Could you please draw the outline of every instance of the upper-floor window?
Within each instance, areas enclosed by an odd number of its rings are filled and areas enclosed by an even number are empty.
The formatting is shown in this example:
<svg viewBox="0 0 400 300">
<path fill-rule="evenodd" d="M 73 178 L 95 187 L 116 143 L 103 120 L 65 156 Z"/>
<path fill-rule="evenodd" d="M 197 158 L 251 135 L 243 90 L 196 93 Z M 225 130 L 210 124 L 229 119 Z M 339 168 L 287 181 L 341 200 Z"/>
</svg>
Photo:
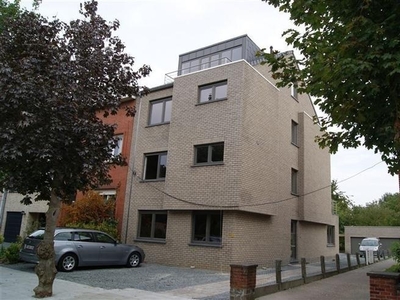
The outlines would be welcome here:
<svg viewBox="0 0 400 300">
<path fill-rule="evenodd" d="M 334 245 L 335 243 L 335 227 L 330 225 L 328 225 L 327 228 L 327 244 L 330 245 Z"/>
<path fill-rule="evenodd" d="M 167 154 L 167 152 L 162 152 L 160 153 L 146 154 L 145 156 L 144 173 L 144 179 L 147 180 L 151 180 L 164 179 L 166 174 Z"/>
<path fill-rule="evenodd" d="M 199 87 L 199 103 L 205 103 L 211 101 L 223 100 L 227 98 L 227 81 L 222 81 L 224 82 L 220 82 L 203 86 Z"/>
<path fill-rule="evenodd" d="M 222 163 L 224 158 L 224 144 L 223 142 L 221 143 L 207 144 L 203 145 L 199 145 L 195 146 L 195 159 L 194 163 L 197 165 L 216 164 Z"/>
<path fill-rule="evenodd" d="M 110 152 L 111 151 L 112 156 L 116 156 L 120 154 L 121 154 L 122 150 L 123 139 L 123 135 L 116 135 L 115 137 L 114 135 L 115 143 L 115 144 L 111 146 L 113 148 L 111 148 Z"/>
<path fill-rule="evenodd" d="M 169 123 L 171 119 L 172 99 L 171 97 L 167 98 L 153 101 L 150 102 L 150 108 L 148 125 L 155 125 L 160 124 Z"/>
<path fill-rule="evenodd" d="M 298 100 L 298 93 L 297 88 L 293 83 L 291 86 L 291 96 L 296 100 Z"/>
<path fill-rule="evenodd" d="M 198 58 L 192 59 L 188 61 L 183 62 L 180 69 L 180 74 L 182 75 L 216 66 L 239 60 L 243 58 L 242 51 L 242 46 L 224 50 L 223 51 L 214 53 L 210 55 Z"/>
<path fill-rule="evenodd" d="M 298 195 L 298 170 L 292 168 L 291 171 L 291 193 L 295 195 Z"/>
<path fill-rule="evenodd" d="M 292 119 L 291 126 L 291 143 L 295 145 L 298 145 L 298 124 L 294 121 Z"/>
</svg>

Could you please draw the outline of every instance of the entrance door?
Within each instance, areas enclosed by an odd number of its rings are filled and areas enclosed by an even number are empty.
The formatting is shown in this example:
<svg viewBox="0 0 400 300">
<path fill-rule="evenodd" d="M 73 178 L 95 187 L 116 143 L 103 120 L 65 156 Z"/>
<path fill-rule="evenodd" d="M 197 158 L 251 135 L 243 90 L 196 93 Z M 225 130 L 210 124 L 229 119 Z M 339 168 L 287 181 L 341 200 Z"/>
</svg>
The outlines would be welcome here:
<svg viewBox="0 0 400 300">
<path fill-rule="evenodd" d="M 17 241 L 17 238 L 20 234 L 21 225 L 22 221 L 22 213 L 20 212 L 7 212 L 6 222 L 5 226 L 4 237 L 4 241 L 9 243 L 13 243 Z"/>
<path fill-rule="evenodd" d="M 291 255 L 290 259 L 292 263 L 293 262 L 297 261 L 297 222 L 296 220 L 292 220 L 291 223 Z"/>
</svg>

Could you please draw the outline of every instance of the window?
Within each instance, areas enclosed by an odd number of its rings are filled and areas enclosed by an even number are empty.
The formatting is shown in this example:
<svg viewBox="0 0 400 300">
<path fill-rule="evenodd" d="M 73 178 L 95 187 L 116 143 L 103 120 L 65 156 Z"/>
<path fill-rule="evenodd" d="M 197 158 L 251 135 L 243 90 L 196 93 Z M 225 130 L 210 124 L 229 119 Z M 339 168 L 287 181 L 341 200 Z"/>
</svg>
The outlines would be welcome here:
<svg viewBox="0 0 400 300">
<path fill-rule="evenodd" d="M 113 201 L 117 200 L 116 199 L 116 190 L 101 190 L 97 193 L 103 198 L 104 202 Z"/>
<path fill-rule="evenodd" d="M 291 96 L 295 99 L 297 100 L 298 99 L 298 95 L 297 88 L 293 83 L 291 86 Z"/>
<path fill-rule="evenodd" d="M 97 242 L 106 243 L 114 244 L 117 242 L 114 239 L 107 235 L 108 234 L 97 232 L 92 233 L 96 236 L 96 240 Z"/>
<path fill-rule="evenodd" d="M 166 98 L 161 100 L 151 101 L 150 104 L 150 109 L 149 120 L 148 125 L 155 125 L 169 123 L 171 119 L 172 99 L 173 98 Z"/>
<path fill-rule="evenodd" d="M 291 128 L 291 143 L 295 145 L 298 145 L 298 124 L 294 121 L 292 119 Z"/>
<path fill-rule="evenodd" d="M 192 242 L 198 244 L 212 244 L 221 245 L 222 241 L 222 224 L 223 216 L 222 211 L 197 211 L 193 213 L 193 217 Z"/>
<path fill-rule="evenodd" d="M 214 101 L 226 99 L 227 97 L 227 81 L 217 83 L 213 84 L 199 87 L 199 103 L 205 103 L 210 101 Z"/>
<path fill-rule="evenodd" d="M 167 221 L 167 212 L 152 212 L 147 211 L 143 212 L 139 212 L 139 224 L 138 233 L 139 231 L 138 238 L 155 239 L 164 239 L 164 241 L 166 237 Z"/>
<path fill-rule="evenodd" d="M 220 164 L 223 162 L 224 154 L 224 143 L 217 143 L 213 144 L 199 145 L 195 146 L 195 165 L 212 164 Z"/>
<path fill-rule="evenodd" d="M 294 169 L 291 169 L 291 193 L 297 195 L 298 193 L 298 171 Z"/>
<path fill-rule="evenodd" d="M 74 239 L 75 241 L 88 242 L 93 242 L 93 238 L 91 233 L 89 232 L 75 232 L 74 235 Z"/>
<path fill-rule="evenodd" d="M 335 227 L 333 226 L 328 225 L 327 228 L 327 244 L 330 245 L 334 245 L 335 243 Z"/>
<path fill-rule="evenodd" d="M 72 233 L 70 232 L 62 232 L 55 235 L 54 240 L 63 241 L 71 241 L 72 239 Z"/>
<path fill-rule="evenodd" d="M 122 151 L 123 135 L 118 135 L 114 136 L 114 141 L 109 143 L 111 144 L 111 152 L 112 156 L 116 156 L 120 155 Z"/>
<path fill-rule="evenodd" d="M 197 58 L 183 62 L 182 61 L 181 67 L 179 73 L 182 75 L 216 66 L 235 61 L 242 59 L 243 55 L 242 54 L 242 46 L 229 49 L 206 56 L 202 56 L 201 59 Z"/>
<path fill-rule="evenodd" d="M 168 153 L 165 152 L 161 153 L 149 154 L 145 155 L 144 180 L 152 180 L 161 179 L 165 178 L 166 172 L 167 154 Z"/>
</svg>

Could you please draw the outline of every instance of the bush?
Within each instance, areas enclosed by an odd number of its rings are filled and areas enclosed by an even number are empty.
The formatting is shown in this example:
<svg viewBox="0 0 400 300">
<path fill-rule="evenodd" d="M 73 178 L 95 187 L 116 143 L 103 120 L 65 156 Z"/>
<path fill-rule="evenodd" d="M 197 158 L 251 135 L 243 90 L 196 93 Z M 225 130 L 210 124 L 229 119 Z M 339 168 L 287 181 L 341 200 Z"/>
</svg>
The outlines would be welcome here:
<svg viewBox="0 0 400 300">
<path fill-rule="evenodd" d="M 102 231 L 107 233 L 111 236 L 118 240 L 119 238 L 117 228 L 117 221 L 112 219 L 110 219 L 98 224 L 91 222 L 93 223 L 70 223 L 66 225 L 67 227 L 78 228 L 82 228 L 96 230 Z"/>
<path fill-rule="evenodd" d="M 394 242 L 393 244 L 392 242 L 391 249 L 391 253 L 394 260 L 399 264 L 400 264 L 400 242 Z"/>
<path fill-rule="evenodd" d="M 12 243 L 4 250 L 3 246 L 1 252 L 5 251 L 4 252 L 4 256 L 3 258 L 5 263 L 14 264 L 19 262 L 19 254 L 22 244 L 22 239 L 20 238 L 14 243 Z"/>
<path fill-rule="evenodd" d="M 1 233 L 0 235 L 0 244 L 3 244 L 4 240 L 4 237 Z"/>
</svg>

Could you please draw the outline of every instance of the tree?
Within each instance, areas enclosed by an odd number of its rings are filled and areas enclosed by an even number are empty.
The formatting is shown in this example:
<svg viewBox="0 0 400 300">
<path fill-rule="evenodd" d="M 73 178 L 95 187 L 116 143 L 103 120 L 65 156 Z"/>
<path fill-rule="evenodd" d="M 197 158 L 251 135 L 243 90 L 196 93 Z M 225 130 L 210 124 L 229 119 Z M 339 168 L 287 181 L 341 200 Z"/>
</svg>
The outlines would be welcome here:
<svg viewBox="0 0 400 300">
<path fill-rule="evenodd" d="M 34 290 L 36 297 L 52 296 L 52 286 L 56 273 L 53 242 L 55 227 L 60 208 L 61 202 L 73 198 L 77 190 L 84 191 L 109 182 L 108 170 L 114 164 L 124 164 L 123 157 L 113 157 L 110 150 L 116 146 L 117 140 L 113 138 L 114 127 L 103 123 L 95 114 L 99 111 L 104 111 L 104 116 L 117 113 L 121 98 L 137 96 L 142 88 L 137 84 L 140 78 L 149 74 L 150 68 L 145 65 L 137 71 L 133 70 L 134 58 L 124 52 L 124 46 L 120 39 L 112 34 L 120 27 L 118 21 L 109 23 L 97 14 L 97 2 L 93 0 L 81 5 L 82 19 L 72 21 L 68 24 L 56 19 L 49 20 L 33 12 L 23 11 L 14 18 L 7 18 L 0 36 L 0 104 L 2 111 L 0 122 L 0 169 L 5 174 L 0 181 L 0 186 L 26 195 L 23 200 L 25 204 L 41 200 L 48 201 L 49 208 L 46 214 L 46 225 L 44 238 L 37 250 L 39 263 L 35 269 L 39 279 L 39 284 Z M 135 108 L 129 108 L 126 113 L 133 116 Z"/>
<path fill-rule="evenodd" d="M 316 98 L 315 102 L 326 115 L 319 119 L 323 133 L 317 139 L 321 147 L 329 147 L 331 152 L 335 154 L 340 144 L 346 148 L 362 146 L 381 154 L 382 160 L 387 163 L 391 175 L 400 173 L 400 42 L 399 34 L 400 22 L 400 2 L 396 0 L 379 1 L 295 0 L 262 0 L 289 14 L 295 25 L 301 26 L 302 31 L 291 29 L 284 33 L 287 43 L 299 50 L 302 57 L 297 59 L 290 55 L 278 55 L 278 53 L 259 53 L 272 68 L 273 75 L 279 82 L 280 87 L 295 84 L 300 92 L 305 92 Z M 327 131 L 332 128 L 337 128 L 337 130 Z"/>
<path fill-rule="evenodd" d="M 352 221 L 352 208 L 355 206 L 349 196 L 347 196 L 344 192 L 339 190 L 338 184 L 336 180 L 332 180 L 331 187 L 331 195 L 332 199 L 335 203 L 337 212 L 339 219 L 339 233 L 344 233 L 344 227 L 347 226 L 351 225 Z"/>
</svg>

